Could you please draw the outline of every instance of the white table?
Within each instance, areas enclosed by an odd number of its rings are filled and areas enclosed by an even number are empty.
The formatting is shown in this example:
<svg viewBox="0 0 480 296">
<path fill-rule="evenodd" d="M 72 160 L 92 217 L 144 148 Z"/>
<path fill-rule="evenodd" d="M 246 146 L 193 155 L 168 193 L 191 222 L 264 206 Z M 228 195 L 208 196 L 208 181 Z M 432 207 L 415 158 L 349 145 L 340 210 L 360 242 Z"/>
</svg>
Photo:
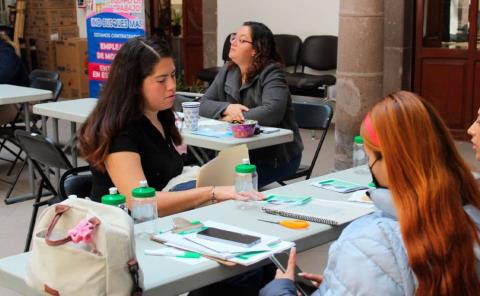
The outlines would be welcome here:
<svg viewBox="0 0 480 296">
<path fill-rule="evenodd" d="M 222 266 L 213 261 L 192 265 L 181 263 L 169 257 L 147 256 L 143 254 L 144 249 L 157 249 L 158 244 L 147 239 L 136 238 L 137 258 L 144 275 L 145 295 L 177 295 L 230 277 L 252 268 L 268 263 L 268 260 L 248 268 L 243 266 L 229 267 Z M 295 241 L 297 245 L 297 251 L 301 252 L 336 239 L 345 226 L 334 227 L 323 224 L 312 223 L 308 229 L 302 230 L 296 230 L 288 229 L 278 225 L 258 221 L 257 219 L 281 220 L 281 217 L 264 214 L 260 209 L 240 210 L 238 201 L 229 201 L 166 217 L 160 219 L 161 228 L 166 229 L 171 227 L 172 216 L 180 216 L 192 220 L 212 220 L 228 224 L 235 225 L 262 233 L 274 235 L 286 240 Z M 273 189 L 264 193 L 276 193 L 302 195 L 310 195 L 314 198 L 345 201 L 351 194 L 342 194 L 322 189 L 309 185 L 312 181 L 333 177 L 339 178 L 365 185 L 371 181 L 370 175 L 356 173 L 350 169 L 317 178 Z M 25 268 L 30 254 L 26 253 L 0 259 L 0 285 L 30 296 L 31 292 L 23 281 L 25 275 Z M 145 224 L 138 224 L 135 229 L 141 228 Z"/>
<path fill-rule="evenodd" d="M 220 151 L 226 148 L 242 144 L 246 144 L 249 150 L 285 143 L 293 141 L 293 131 L 285 129 L 281 129 L 277 132 L 257 135 L 249 138 L 217 138 L 197 135 L 187 132 L 182 132 L 181 134 L 184 140 L 185 144 L 192 146 L 210 149 Z M 71 131 L 73 136 L 76 131 L 76 123 L 83 123 L 87 118 L 97 103 L 97 99 L 91 98 L 80 99 L 65 101 L 37 104 L 33 106 L 33 113 L 53 118 L 54 140 L 58 142 L 58 119 L 66 120 L 71 122 Z M 76 155 L 72 154 L 72 160 L 75 167 L 76 165 Z"/>
<path fill-rule="evenodd" d="M 48 90 L 39 89 L 6 84 L 0 84 L 0 105 L 19 103 L 22 103 L 25 114 L 25 126 L 27 131 L 30 131 L 30 121 L 29 102 L 47 100 L 52 98 L 52 92 Z M 8 204 L 17 202 L 33 198 L 35 192 L 33 178 L 33 169 L 29 160 L 29 176 L 30 188 L 33 195 L 22 196 L 5 199 L 5 202 Z"/>
</svg>

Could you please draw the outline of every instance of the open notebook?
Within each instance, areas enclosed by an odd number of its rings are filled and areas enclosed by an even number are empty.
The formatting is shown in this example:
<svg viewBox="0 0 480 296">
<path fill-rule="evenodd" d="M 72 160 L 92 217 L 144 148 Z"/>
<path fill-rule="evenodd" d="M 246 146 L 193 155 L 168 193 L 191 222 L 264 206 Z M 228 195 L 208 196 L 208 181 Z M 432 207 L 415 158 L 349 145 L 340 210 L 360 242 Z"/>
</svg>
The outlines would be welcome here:
<svg viewBox="0 0 480 296">
<path fill-rule="evenodd" d="M 299 206 L 266 206 L 262 207 L 262 210 L 267 213 L 291 218 L 332 225 L 340 225 L 354 220 L 358 218 L 372 213 L 376 208 L 372 205 L 358 204 L 350 202 L 345 202 L 325 200 L 316 198 L 312 200 L 310 203 Z"/>
</svg>

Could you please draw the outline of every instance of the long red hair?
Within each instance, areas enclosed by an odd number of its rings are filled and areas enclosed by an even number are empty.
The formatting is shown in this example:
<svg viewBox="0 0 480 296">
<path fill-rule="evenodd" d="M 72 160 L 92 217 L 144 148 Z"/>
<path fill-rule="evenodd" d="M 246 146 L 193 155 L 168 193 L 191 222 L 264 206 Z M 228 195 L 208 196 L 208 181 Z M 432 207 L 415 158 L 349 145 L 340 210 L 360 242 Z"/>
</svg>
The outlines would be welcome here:
<svg viewBox="0 0 480 296">
<path fill-rule="evenodd" d="M 387 96 L 374 106 L 370 114 L 371 130 L 362 123 L 361 134 L 364 139 L 366 147 L 381 155 L 385 162 L 388 176 L 388 183 L 398 215 L 401 232 L 410 265 L 418 281 L 417 295 L 480 295 L 480 282 L 477 277 L 474 244 L 479 241 L 475 224 L 463 209 L 463 205 L 470 204 L 480 209 L 480 197 L 477 185 L 469 169 L 457 151 L 452 138 L 445 125 L 431 105 L 413 93 L 401 91 Z M 372 132 L 377 134 L 377 139 L 372 141 Z"/>
</svg>

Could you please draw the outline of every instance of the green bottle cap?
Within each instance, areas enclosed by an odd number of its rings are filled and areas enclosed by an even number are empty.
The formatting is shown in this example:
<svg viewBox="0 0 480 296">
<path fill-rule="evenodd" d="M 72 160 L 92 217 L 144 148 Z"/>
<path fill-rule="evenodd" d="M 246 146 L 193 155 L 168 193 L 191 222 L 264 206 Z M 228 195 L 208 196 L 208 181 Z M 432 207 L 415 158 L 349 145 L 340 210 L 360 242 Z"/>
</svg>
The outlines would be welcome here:
<svg viewBox="0 0 480 296">
<path fill-rule="evenodd" d="M 362 144 L 364 143 L 362 137 L 360 136 L 355 136 L 354 139 L 354 143 L 358 144 Z"/>
<path fill-rule="evenodd" d="M 238 173 L 252 173 L 256 172 L 256 166 L 252 164 L 240 164 L 235 167 L 235 171 Z"/>
<path fill-rule="evenodd" d="M 116 206 L 122 204 L 123 204 L 126 202 L 126 198 L 124 195 L 120 194 L 119 195 L 116 187 L 112 187 L 108 189 L 110 194 L 106 195 L 103 195 L 101 199 L 101 203 L 104 204 Z"/>
<path fill-rule="evenodd" d="M 138 198 L 145 198 L 154 197 L 156 193 L 156 192 L 155 188 L 151 187 L 148 187 L 147 182 L 148 181 L 142 180 L 144 181 L 140 181 L 140 187 L 132 189 L 132 196 Z"/>
</svg>

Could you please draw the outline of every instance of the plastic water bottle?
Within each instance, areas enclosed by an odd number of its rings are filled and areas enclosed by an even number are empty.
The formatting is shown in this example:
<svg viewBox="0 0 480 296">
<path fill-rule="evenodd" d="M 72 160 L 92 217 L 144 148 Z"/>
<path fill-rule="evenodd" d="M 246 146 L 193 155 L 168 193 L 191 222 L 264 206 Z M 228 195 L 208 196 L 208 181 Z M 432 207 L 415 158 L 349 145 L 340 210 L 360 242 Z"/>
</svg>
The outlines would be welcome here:
<svg viewBox="0 0 480 296">
<path fill-rule="evenodd" d="M 123 194 L 118 194 L 118 190 L 116 187 L 112 187 L 108 189 L 110 190 L 108 195 L 103 195 L 101 199 L 101 203 L 118 207 L 123 210 L 128 214 L 128 209 L 126 203 L 126 198 Z"/>
<path fill-rule="evenodd" d="M 142 180 L 139 187 L 132 190 L 132 205 L 131 214 L 135 224 L 151 221 L 153 221 L 149 223 L 144 225 L 144 229 L 146 233 L 151 234 L 157 233 L 158 228 L 157 225 L 158 214 L 157 209 L 157 201 L 156 192 L 155 188 L 149 187 L 146 180 Z"/>
<path fill-rule="evenodd" d="M 235 191 L 239 193 L 241 192 L 246 193 L 252 193 L 252 197 L 249 199 L 250 201 L 254 200 L 253 193 L 258 190 L 258 176 L 256 170 L 256 166 L 249 163 L 248 159 L 242 161 L 243 163 L 236 166 L 235 169 Z M 241 209 L 246 209 L 251 207 L 253 205 L 248 205 L 242 201 Z"/>
<path fill-rule="evenodd" d="M 368 174 L 368 169 L 366 169 L 364 165 L 366 165 L 368 161 L 364 149 L 363 139 L 359 136 L 355 136 L 354 140 L 353 149 L 353 167 L 355 167 L 355 172 L 357 173 L 364 174 Z"/>
</svg>

